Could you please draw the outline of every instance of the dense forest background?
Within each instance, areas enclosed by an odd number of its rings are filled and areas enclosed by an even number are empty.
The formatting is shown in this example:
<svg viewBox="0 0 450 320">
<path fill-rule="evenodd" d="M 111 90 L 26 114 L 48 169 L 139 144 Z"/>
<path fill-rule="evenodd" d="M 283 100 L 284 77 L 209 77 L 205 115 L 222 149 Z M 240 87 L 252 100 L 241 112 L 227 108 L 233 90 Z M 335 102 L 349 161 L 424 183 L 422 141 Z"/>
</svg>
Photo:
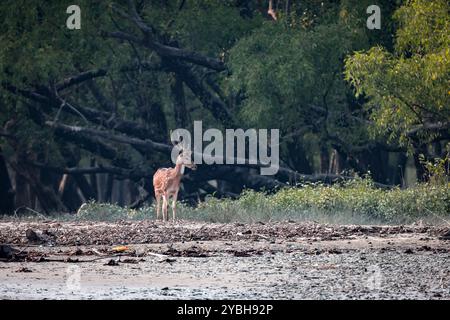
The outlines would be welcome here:
<svg viewBox="0 0 450 320">
<path fill-rule="evenodd" d="M 171 166 L 169 132 L 176 128 L 192 129 L 193 121 L 202 119 L 204 128 L 280 128 L 280 170 L 276 176 L 260 176 L 258 168 L 242 165 L 201 165 L 197 171 L 187 171 L 179 198 L 194 203 L 209 194 L 219 197 L 235 197 L 245 189 L 268 190 L 303 181 L 331 181 L 369 174 L 379 186 L 399 185 L 404 187 L 427 178 L 425 167 L 431 162 L 448 159 L 450 135 L 450 32 L 449 3 L 444 0 L 385 1 L 351 0 L 182 0 L 76 1 L 81 9 L 81 30 L 68 30 L 66 8 L 74 1 L 4 0 L 0 4 L 0 212 L 7 213 L 25 207 L 44 212 L 76 211 L 83 202 L 92 200 L 136 207 L 152 201 L 152 175 L 158 167 Z M 373 3 L 381 8 L 381 29 L 367 29 L 367 7 Z"/>
</svg>

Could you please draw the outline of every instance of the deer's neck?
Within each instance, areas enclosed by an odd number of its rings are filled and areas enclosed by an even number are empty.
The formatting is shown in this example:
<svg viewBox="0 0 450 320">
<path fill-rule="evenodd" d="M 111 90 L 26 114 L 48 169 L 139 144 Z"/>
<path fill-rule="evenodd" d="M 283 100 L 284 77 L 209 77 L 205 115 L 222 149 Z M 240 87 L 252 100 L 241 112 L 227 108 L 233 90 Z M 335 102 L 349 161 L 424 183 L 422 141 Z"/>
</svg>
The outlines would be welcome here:
<svg viewBox="0 0 450 320">
<path fill-rule="evenodd" d="M 180 177 L 184 174 L 185 166 L 183 164 L 179 164 L 177 163 L 175 167 L 175 176 L 182 178 Z"/>
</svg>

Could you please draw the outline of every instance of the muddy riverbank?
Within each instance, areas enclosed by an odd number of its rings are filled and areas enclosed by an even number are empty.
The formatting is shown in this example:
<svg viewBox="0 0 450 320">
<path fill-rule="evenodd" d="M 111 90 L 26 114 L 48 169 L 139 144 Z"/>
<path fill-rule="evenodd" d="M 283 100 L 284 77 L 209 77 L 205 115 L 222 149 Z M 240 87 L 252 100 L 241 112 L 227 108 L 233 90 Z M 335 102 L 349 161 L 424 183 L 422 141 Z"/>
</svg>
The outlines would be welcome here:
<svg viewBox="0 0 450 320">
<path fill-rule="evenodd" d="M 43 221 L 39 222 L 14 222 L 2 221 L 0 225 L 0 243 L 7 244 L 14 250 L 8 259 L 4 257 L 0 263 L 0 298 L 7 299 L 273 299 L 450 299 L 450 241 L 438 239 L 447 228 L 432 226 L 343 226 L 288 222 L 245 224 L 215 224 L 187 221 L 166 224 L 154 221 L 76 222 Z M 30 233 L 30 229 L 36 233 L 36 238 L 30 238 Z"/>
</svg>

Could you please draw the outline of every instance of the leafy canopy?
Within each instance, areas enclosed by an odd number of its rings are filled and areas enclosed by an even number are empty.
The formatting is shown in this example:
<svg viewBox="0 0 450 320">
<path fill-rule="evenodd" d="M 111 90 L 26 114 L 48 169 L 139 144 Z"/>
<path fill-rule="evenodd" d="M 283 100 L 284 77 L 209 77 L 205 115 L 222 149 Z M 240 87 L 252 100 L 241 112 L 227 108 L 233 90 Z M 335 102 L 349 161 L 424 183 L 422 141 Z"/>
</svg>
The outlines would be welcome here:
<svg viewBox="0 0 450 320">
<path fill-rule="evenodd" d="M 354 86 L 357 95 L 364 95 L 368 100 L 366 106 L 369 111 L 379 133 L 389 133 L 391 139 L 399 141 L 403 144 L 408 144 L 419 139 L 430 139 L 438 134 L 436 129 L 445 128 L 450 119 L 450 93 L 449 89 L 450 79 L 450 32 L 449 3 L 444 0 L 427 1 L 423 0 L 414 0 L 398 9 L 394 16 L 399 25 L 396 37 L 394 52 L 390 52 L 381 46 L 376 46 L 367 51 L 358 52 L 347 58 L 345 74 L 348 81 Z"/>
</svg>

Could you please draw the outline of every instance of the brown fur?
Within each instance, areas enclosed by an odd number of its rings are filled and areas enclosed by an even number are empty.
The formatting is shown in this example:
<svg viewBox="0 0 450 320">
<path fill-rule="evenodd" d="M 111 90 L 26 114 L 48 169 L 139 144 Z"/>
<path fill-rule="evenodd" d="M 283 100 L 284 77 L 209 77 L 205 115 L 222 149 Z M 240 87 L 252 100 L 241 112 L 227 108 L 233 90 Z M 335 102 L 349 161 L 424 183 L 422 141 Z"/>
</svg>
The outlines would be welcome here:
<svg viewBox="0 0 450 320">
<path fill-rule="evenodd" d="M 163 199 L 162 208 L 164 221 L 168 221 L 168 208 L 167 210 L 168 203 L 171 197 L 173 202 L 172 205 L 173 221 L 175 221 L 176 215 L 176 203 L 183 173 L 183 167 L 188 167 L 195 170 L 196 166 L 190 160 L 190 153 L 186 152 L 183 152 L 178 156 L 175 168 L 161 168 L 156 171 L 153 177 L 153 183 L 156 201 L 157 211 L 157 219 L 159 219 L 161 198 Z"/>
</svg>

